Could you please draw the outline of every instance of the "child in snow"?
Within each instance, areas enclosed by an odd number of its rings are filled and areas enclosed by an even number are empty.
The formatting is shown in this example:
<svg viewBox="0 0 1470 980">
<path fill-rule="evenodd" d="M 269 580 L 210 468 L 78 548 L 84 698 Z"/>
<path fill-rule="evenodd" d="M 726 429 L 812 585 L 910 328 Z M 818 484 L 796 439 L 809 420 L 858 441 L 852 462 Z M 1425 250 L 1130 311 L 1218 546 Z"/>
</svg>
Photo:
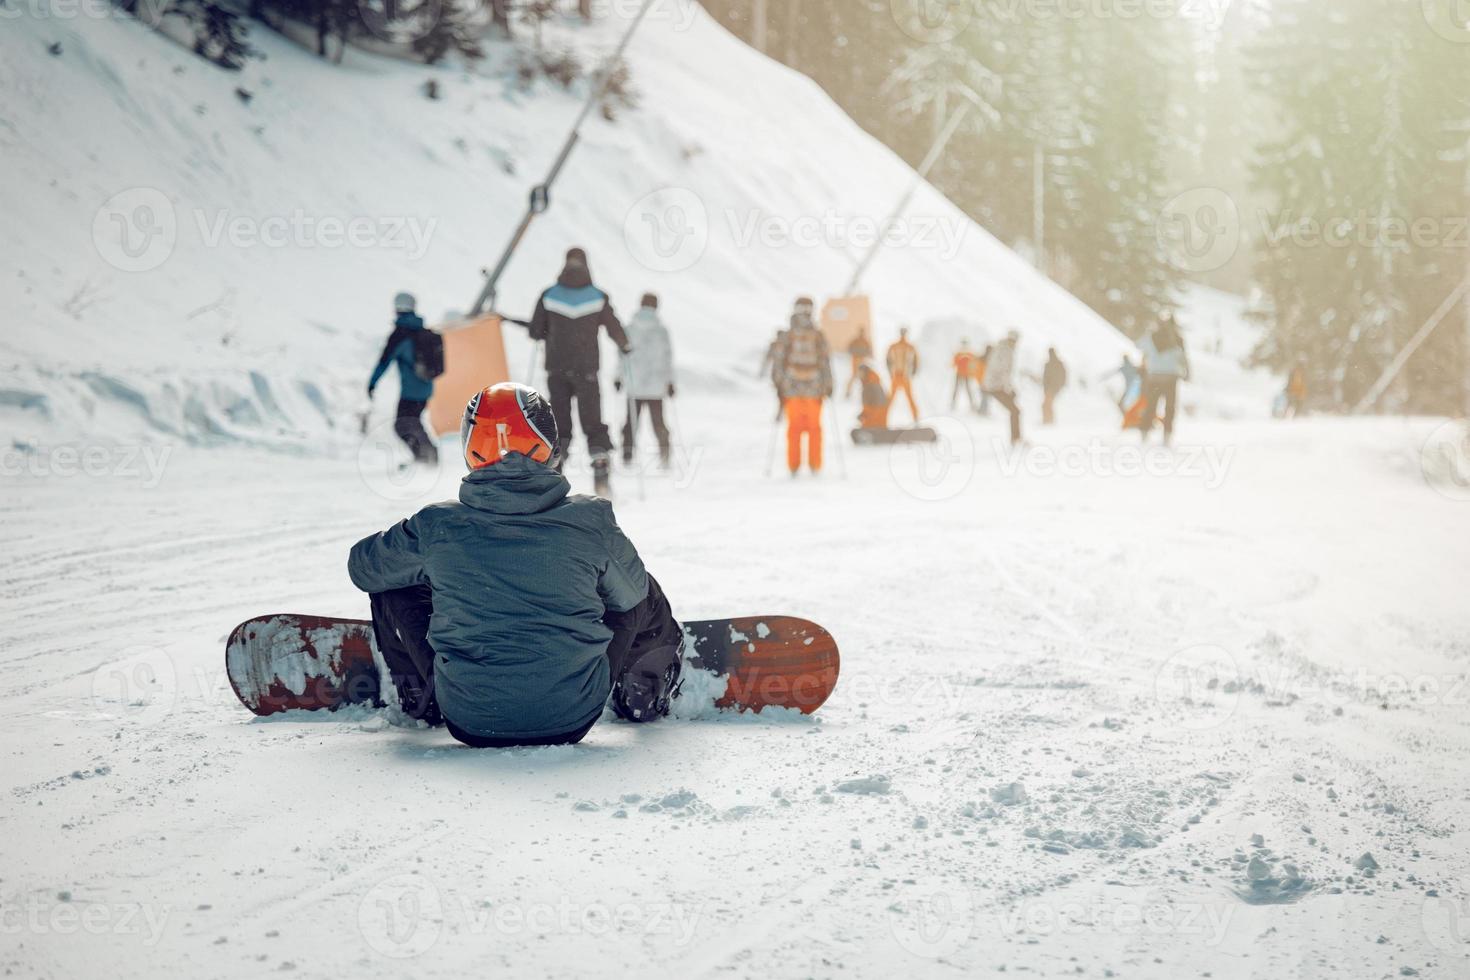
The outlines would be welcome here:
<svg viewBox="0 0 1470 980">
<path fill-rule="evenodd" d="M 682 633 L 660 588 L 618 526 L 606 499 L 571 495 L 568 481 L 555 469 L 558 426 L 545 398 L 527 386 L 504 383 L 483 390 L 470 401 L 462 425 L 462 449 L 469 468 L 456 502 L 437 503 L 352 547 L 348 567 L 353 584 L 369 594 L 377 643 L 406 713 L 436 726 L 442 722 L 456 739 L 475 748 L 578 743 L 599 719 L 608 700 L 619 717 L 644 723 L 665 715 L 678 690 Z"/>
</svg>

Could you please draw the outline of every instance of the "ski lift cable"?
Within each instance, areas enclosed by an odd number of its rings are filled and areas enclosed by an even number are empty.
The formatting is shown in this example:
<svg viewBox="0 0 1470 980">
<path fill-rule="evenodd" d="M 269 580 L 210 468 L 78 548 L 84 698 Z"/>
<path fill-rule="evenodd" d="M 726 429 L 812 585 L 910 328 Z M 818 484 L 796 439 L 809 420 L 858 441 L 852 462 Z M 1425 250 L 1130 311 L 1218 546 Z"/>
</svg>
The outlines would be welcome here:
<svg viewBox="0 0 1470 980">
<path fill-rule="evenodd" d="M 486 281 L 471 308 L 471 318 L 478 316 L 487 309 L 494 310 L 496 303 L 498 283 L 537 215 L 549 209 L 551 188 L 567 162 L 580 136 L 580 129 L 593 109 L 607 93 L 615 74 L 632 39 L 656 1 L 645 0 L 611 57 L 605 63 L 599 82 L 589 94 L 545 180 L 532 189 L 527 210 L 495 267 L 486 277 Z"/>
</svg>

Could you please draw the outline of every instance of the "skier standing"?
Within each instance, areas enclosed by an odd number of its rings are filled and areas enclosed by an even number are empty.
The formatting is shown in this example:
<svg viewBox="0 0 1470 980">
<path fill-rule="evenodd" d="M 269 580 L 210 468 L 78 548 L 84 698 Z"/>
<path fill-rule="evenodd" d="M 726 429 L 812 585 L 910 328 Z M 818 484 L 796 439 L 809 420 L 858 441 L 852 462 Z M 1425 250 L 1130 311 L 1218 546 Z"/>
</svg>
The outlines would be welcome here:
<svg viewBox="0 0 1470 980">
<path fill-rule="evenodd" d="M 896 400 L 901 390 L 906 397 L 914 422 L 918 423 L 919 413 L 912 389 L 912 378 L 916 375 L 919 368 L 918 350 L 908 341 L 908 327 L 901 327 L 899 340 L 888 348 L 886 362 L 891 379 L 890 403 Z"/>
<path fill-rule="evenodd" d="M 1165 403 L 1163 419 L 1163 441 L 1166 446 L 1171 443 L 1177 407 L 1178 387 L 1181 380 L 1188 380 L 1190 375 L 1189 362 L 1181 336 L 1171 314 L 1163 313 L 1160 322 L 1143 342 L 1144 372 L 1143 391 L 1144 409 L 1140 427 L 1144 442 L 1149 439 L 1161 401 Z"/>
<path fill-rule="evenodd" d="M 599 376 L 600 364 L 599 333 L 603 328 L 626 356 L 632 348 L 606 294 L 593 284 L 585 251 L 575 247 L 567 253 L 565 264 L 556 284 L 542 294 L 530 323 L 531 338 L 546 343 L 546 365 L 551 408 L 556 420 L 560 442 L 557 448 L 558 467 L 565 466 L 572 429 L 572 401 L 576 400 L 577 414 L 592 462 L 596 492 L 605 496 L 609 491 L 609 457 L 612 448 L 611 437 L 602 416 Z"/>
<path fill-rule="evenodd" d="M 627 417 L 622 431 L 622 456 L 624 463 L 631 463 L 635 449 L 636 432 L 644 409 L 648 411 L 659 448 L 660 465 L 666 469 L 670 464 L 671 450 L 670 433 L 664 418 L 664 397 L 674 398 L 675 390 L 672 346 L 669 334 L 659 315 L 657 295 L 650 293 L 644 295 L 639 311 L 630 319 L 626 330 L 632 350 L 622 358 L 623 376 L 614 383 L 617 391 L 625 391 L 628 401 Z"/>
<path fill-rule="evenodd" d="M 975 354 L 971 349 L 968 340 L 963 340 L 952 361 L 955 376 L 951 402 L 951 411 L 957 406 L 959 393 L 963 388 L 972 411 L 978 408 L 975 393 Z"/>
<path fill-rule="evenodd" d="M 391 364 L 398 366 L 400 390 L 394 427 L 395 434 L 407 446 L 416 462 L 434 465 L 438 460 L 437 446 L 423 425 L 422 415 L 434 391 L 434 378 L 444 371 L 442 338 L 427 328 L 416 312 L 416 299 L 410 294 L 402 291 L 394 298 L 395 316 L 394 326 L 368 384 L 367 393 L 371 401 L 377 385 Z"/>
<path fill-rule="evenodd" d="M 1042 377 L 1043 397 L 1043 425 L 1052 425 L 1055 421 L 1054 403 L 1057 396 L 1065 386 L 1067 381 L 1067 372 L 1064 364 L 1060 360 L 1054 347 L 1049 347 L 1047 360 L 1044 366 Z"/>
<path fill-rule="evenodd" d="M 1011 330 L 1004 339 L 992 348 L 988 356 L 985 375 L 982 390 L 1008 410 L 1010 418 L 1010 440 L 1013 447 L 1021 442 L 1020 411 L 1014 388 L 1014 378 L 1016 366 L 1016 351 L 1019 335 L 1017 331 Z"/>
<path fill-rule="evenodd" d="M 682 633 L 659 586 L 617 524 L 607 500 L 570 494 L 569 482 L 556 470 L 557 426 L 548 404 L 534 389 L 506 382 L 483 390 L 470 401 L 461 428 L 461 445 L 470 472 L 463 478 L 458 501 L 433 504 L 383 532 L 366 537 L 352 548 L 347 568 L 354 585 L 370 594 L 376 640 L 406 713 L 432 725 L 445 724 L 456 739 L 474 747 L 568 744 L 580 741 L 600 717 L 608 700 L 619 717 L 643 723 L 665 715 L 678 690 Z"/>
<path fill-rule="evenodd" d="M 809 315 L 802 313 L 799 305 L 791 320 L 791 325 L 777 354 L 774 375 L 778 389 L 784 396 L 784 409 L 788 424 L 787 439 L 787 462 L 792 476 L 796 476 L 802 464 L 802 444 L 805 437 L 807 462 L 813 475 L 820 472 L 822 464 L 822 436 L 821 413 L 824 399 L 832 397 L 834 387 L 828 343 Z"/>
</svg>

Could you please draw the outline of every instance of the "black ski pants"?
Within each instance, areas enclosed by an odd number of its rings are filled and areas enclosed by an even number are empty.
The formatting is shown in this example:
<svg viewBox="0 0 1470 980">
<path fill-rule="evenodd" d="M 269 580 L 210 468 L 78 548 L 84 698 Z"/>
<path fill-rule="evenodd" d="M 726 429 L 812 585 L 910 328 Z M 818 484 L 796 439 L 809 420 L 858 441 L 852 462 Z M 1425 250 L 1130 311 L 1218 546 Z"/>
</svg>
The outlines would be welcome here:
<svg viewBox="0 0 1470 980">
<path fill-rule="evenodd" d="M 1175 421 L 1179 378 L 1174 376 L 1160 375 L 1151 375 L 1145 379 L 1143 386 L 1143 396 L 1145 400 L 1144 414 L 1140 424 L 1145 439 L 1150 432 L 1156 419 L 1160 401 L 1165 403 L 1163 421 L 1162 420 L 1165 443 L 1171 440 Z"/>
<path fill-rule="evenodd" d="M 421 585 L 370 595 L 375 640 L 390 674 L 404 713 L 435 726 L 443 724 L 458 741 L 476 748 L 572 744 L 582 741 L 597 719 L 576 731 L 534 739 L 498 739 L 478 736 L 463 730 L 442 715 L 434 695 L 434 653 L 427 639 L 432 606 L 431 586 Z M 614 710 L 621 717 L 639 722 L 657 718 L 652 701 L 668 694 L 654 683 L 668 665 L 677 663 L 684 635 L 658 582 L 649 575 L 649 592 L 644 601 L 627 612 L 607 612 L 603 621 L 614 632 L 607 653 L 613 686 L 611 699 Z"/>
<path fill-rule="evenodd" d="M 991 391 L 986 394 L 1009 412 L 1010 430 L 1010 441 L 1013 446 L 1021 442 L 1021 415 L 1014 391 Z"/>
<path fill-rule="evenodd" d="M 634 454 L 637 430 L 644 410 L 648 411 L 662 459 L 667 460 L 671 451 L 671 436 L 665 420 L 663 399 L 658 398 L 629 399 L 629 409 L 622 431 L 622 455 L 625 462 L 630 462 Z"/>
<path fill-rule="evenodd" d="M 394 427 L 395 433 L 408 448 L 416 461 L 434 464 L 439 459 L 437 446 L 424 427 L 422 419 L 427 403 L 423 401 L 401 399 L 398 403 Z"/>
<path fill-rule="evenodd" d="M 553 415 L 557 423 L 559 457 L 564 464 L 568 457 L 572 437 L 573 415 L 572 402 L 576 402 L 577 419 L 587 443 L 589 452 L 593 458 L 610 455 L 612 447 L 610 432 L 602 417 L 601 394 L 597 373 L 586 374 L 550 373 L 548 377 L 548 393 Z"/>
</svg>

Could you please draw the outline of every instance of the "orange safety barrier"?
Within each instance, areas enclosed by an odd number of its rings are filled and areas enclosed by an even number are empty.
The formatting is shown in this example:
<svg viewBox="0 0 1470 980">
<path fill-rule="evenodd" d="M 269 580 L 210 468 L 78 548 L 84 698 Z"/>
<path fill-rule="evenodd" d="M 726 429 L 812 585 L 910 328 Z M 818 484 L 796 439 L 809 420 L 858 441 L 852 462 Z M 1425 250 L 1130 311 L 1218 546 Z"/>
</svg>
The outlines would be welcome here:
<svg viewBox="0 0 1470 980">
<path fill-rule="evenodd" d="M 465 407 L 472 396 L 486 386 L 510 380 L 500 316 L 489 314 L 473 320 L 446 324 L 437 328 L 444 338 L 445 354 L 445 373 L 435 380 L 434 394 L 428 405 L 429 423 L 434 434 L 441 435 L 459 431 Z"/>
</svg>

